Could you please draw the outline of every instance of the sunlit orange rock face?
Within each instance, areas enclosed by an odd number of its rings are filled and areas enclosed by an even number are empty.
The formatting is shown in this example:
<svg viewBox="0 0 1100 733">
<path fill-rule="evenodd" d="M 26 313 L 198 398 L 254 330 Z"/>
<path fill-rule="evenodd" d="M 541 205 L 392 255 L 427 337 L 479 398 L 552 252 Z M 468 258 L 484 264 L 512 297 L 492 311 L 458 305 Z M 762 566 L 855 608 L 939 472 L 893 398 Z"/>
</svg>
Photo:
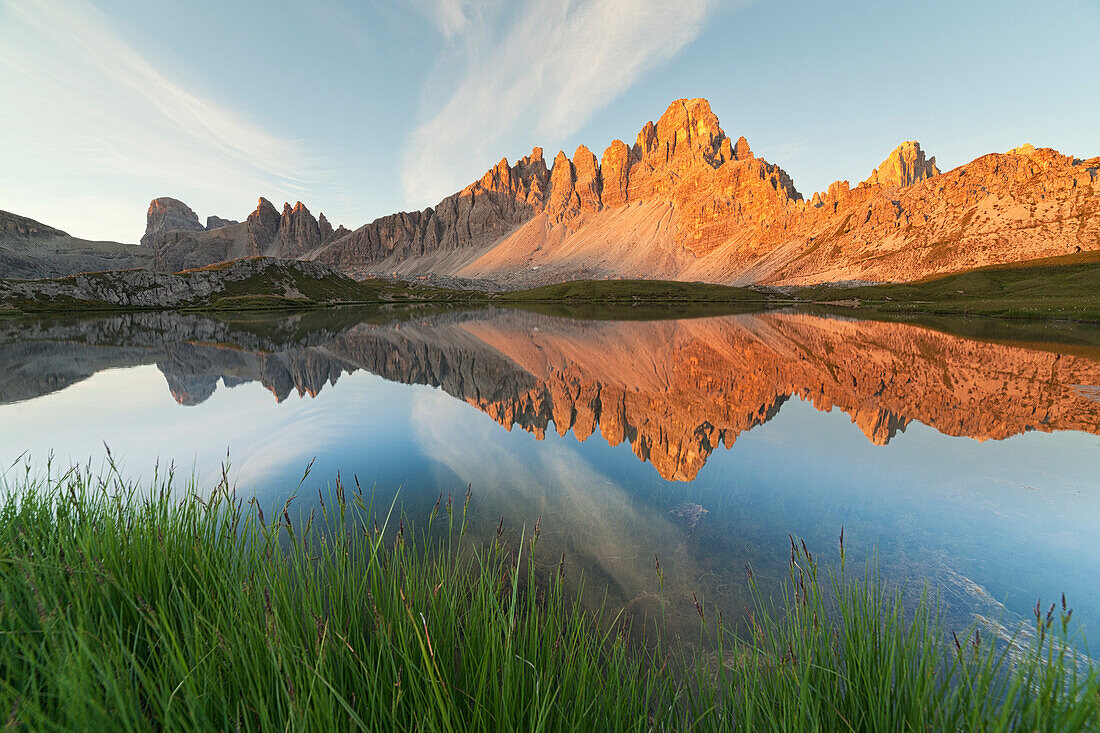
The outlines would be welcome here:
<svg viewBox="0 0 1100 733">
<path fill-rule="evenodd" d="M 985 156 L 943 174 L 915 140 L 902 143 L 857 187 L 842 179 L 806 200 L 784 170 L 754 155 L 744 137 L 731 142 L 705 99 L 675 100 L 657 122 L 646 123 L 631 146 L 615 139 L 599 157 L 582 145 L 571 158 L 559 151 L 548 170 L 540 148 L 514 165 L 503 160 L 478 181 L 429 209 L 385 217 L 337 238 L 315 252 L 318 258 L 352 273 L 434 273 L 486 278 L 510 285 L 528 285 L 584 277 L 648 277 L 734 283 L 804 284 L 841 280 L 907 280 L 978 266 L 1100 249 L 1100 158 L 1082 160 L 1029 146 Z"/>
</svg>

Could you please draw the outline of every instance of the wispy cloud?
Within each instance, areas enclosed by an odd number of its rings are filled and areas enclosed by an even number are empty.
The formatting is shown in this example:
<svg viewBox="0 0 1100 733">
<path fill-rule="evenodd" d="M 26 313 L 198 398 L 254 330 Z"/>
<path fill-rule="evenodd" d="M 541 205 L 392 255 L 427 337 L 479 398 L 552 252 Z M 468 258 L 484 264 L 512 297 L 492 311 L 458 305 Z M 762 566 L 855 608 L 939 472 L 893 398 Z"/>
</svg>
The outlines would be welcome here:
<svg viewBox="0 0 1100 733">
<path fill-rule="evenodd" d="M 592 115 L 635 83 L 646 71 L 671 58 L 699 34 L 719 0 L 531 0 L 517 6 L 506 2 L 478 8 L 477 15 L 461 0 L 416 0 L 418 7 L 432 11 L 435 24 L 451 40 L 439 61 L 432 88 L 448 90 L 440 97 L 429 97 L 425 105 L 427 119 L 408 136 L 404 157 L 403 182 L 408 201 L 420 206 L 449 194 L 477 176 L 499 156 L 504 141 L 522 131 L 524 137 L 550 145 L 579 129 Z"/>
<path fill-rule="evenodd" d="M 411 0 L 412 5 L 425 16 L 447 40 L 466 32 L 470 26 L 470 18 L 471 4 L 469 0 Z"/>
<path fill-rule="evenodd" d="M 291 197 L 310 186 L 317 172 L 316 161 L 295 141 L 273 133 L 153 65 L 113 27 L 109 18 L 85 0 L 0 0 L 0 95 L 6 100 L 0 118 L 5 134 L 0 146 L 4 159 L 30 171 L 36 165 L 51 168 L 55 181 L 60 170 L 69 182 L 85 179 L 89 190 L 118 179 L 144 181 L 150 196 L 192 190 L 205 191 L 212 197 L 251 195 L 261 192 Z M 140 223 L 141 213 L 125 212 Z"/>
<path fill-rule="evenodd" d="M 758 153 L 769 160 L 776 163 L 782 164 L 797 159 L 804 153 L 811 149 L 809 141 L 805 139 L 798 139 L 761 148 Z"/>
</svg>

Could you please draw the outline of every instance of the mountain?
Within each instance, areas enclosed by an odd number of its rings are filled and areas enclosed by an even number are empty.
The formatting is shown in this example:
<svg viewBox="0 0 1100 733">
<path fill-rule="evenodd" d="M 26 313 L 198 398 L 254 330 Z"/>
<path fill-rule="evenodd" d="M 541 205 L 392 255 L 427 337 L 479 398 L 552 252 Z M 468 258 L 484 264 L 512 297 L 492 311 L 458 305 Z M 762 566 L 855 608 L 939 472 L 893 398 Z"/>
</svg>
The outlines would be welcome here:
<svg viewBox="0 0 1100 733">
<path fill-rule="evenodd" d="M 141 244 L 153 249 L 154 268 L 160 272 L 176 272 L 232 259 L 261 256 L 289 259 L 312 259 L 317 249 L 348 233 L 342 226 L 334 230 L 323 213 L 316 219 L 300 200 L 295 206 L 285 203 L 281 213 L 266 198 L 260 198 L 256 209 L 242 223 L 210 215 L 205 227 L 199 223 L 197 215 L 183 203 L 172 198 L 165 197 L 152 200 L 147 213 L 147 228 Z"/>
<path fill-rule="evenodd" d="M 152 200 L 141 246 L 80 241 L 42 224 L 3 213 L 0 222 L 0 277 L 58 276 L 87 270 L 147 267 L 170 273 L 231 259 L 260 256 L 319 261 L 357 278 L 375 274 L 454 276 L 487 280 L 509 288 L 587 278 L 642 278 L 783 286 L 848 281 L 908 281 L 961 270 L 1100 249 L 1100 156 L 1084 160 L 1028 145 L 982 157 L 943 173 L 915 140 L 902 143 L 856 187 L 842 179 L 806 199 L 783 169 L 755 155 L 746 139 L 727 136 L 705 98 L 673 101 L 657 122 L 646 122 L 632 145 L 616 139 L 599 156 L 581 144 L 571 157 L 560 151 L 548 165 L 540 147 L 513 164 L 504 159 L 464 189 L 423 210 L 388 215 L 351 231 L 314 216 L 301 202 L 278 209 L 264 197 L 242 223 L 211 215 L 204 226 L 186 204 L 168 197 Z"/>
<path fill-rule="evenodd" d="M 599 159 L 582 145 L 571 158 L 559 151 L 549 169 L 539 148 L 512 166 L 504 159 L 474 183 L 429 209 L 386 216 L 332 241 L 316 257 L 348 272 L 434 273 L 485 278 L 512 285 L 532 285 L 575 278 L 646 277 L 743 284 L 760 283 L 793 285 L 846 280 L 899 281 L 981 266 L 1100 248 L 1100 157 L 1084 161 L 1027 145 L 1002 154 L 990 154 L 943 174 L 915 140 L 901 144 L 856 188 L 841 180 L 806 200 L 786 172 L 754 155 L 744 136 L 735 142 L 723 132 L 706 99 L 675 100 L 656 124 L 646 123 L 631 146 L 614 140 Z"/>
<path fill-rule="evenodd" d="M 152 252 L 137 245 L 84 240 L 74 237 L 63 231 L 28 218 L 0 210 L 0 277 L 25 279 L 57 277 L 85 271 L 116 270 L 149 267 L 152 263 Z"/>
</svg>

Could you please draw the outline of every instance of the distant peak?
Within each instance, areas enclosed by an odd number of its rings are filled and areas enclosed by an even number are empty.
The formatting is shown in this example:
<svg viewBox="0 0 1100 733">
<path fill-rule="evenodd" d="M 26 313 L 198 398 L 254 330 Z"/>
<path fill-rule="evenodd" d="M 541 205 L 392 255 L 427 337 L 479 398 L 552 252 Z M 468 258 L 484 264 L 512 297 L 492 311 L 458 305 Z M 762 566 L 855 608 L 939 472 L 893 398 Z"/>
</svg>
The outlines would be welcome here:
<svg viewBox="0 0 1100 733">
<path fill-rule="evenodd" d="M 147 213 L 147 228 L 140 242 L 144 245 L 148 245 L 152 243 L 157 233 L 165 231 L 202 231 L 206 228 L 200 222 L 194 211 L 187 205 L 173 197 L 159 197 L 151 200 Z"/>
<path fill-rule="evenodd" d="M 671 103 L 656 124 L 650 122 L 643 126 L 636 139 L 634 155 L 662 158 L 667 162 L 674 158 L 694 157 L 701 158 L 714 168 L 733 158 L 732 148 L 707 100 L 702 98 L 678 99 Z"/>
<path fill-rule="evenodd" d="M 709 102 L 702 98 L 676 100 L 671 103 L 656 125 L 656 132 L 659 140 L 671 142 L 675 139 L 682 139 L 691 142 L 701 143 L 708 146 L 716 139 L 725 138 L 716 115 L 712 112 Z"/>
<path fill-rule="evenodd" d="M 916 140 L 900 143 L 872 174 L 863 182 L 869 185 L 880 185 L 888 187 L 905 187 L 939 174 L 940 171 L 936 165 L 934 156 L 926 159 L 925 154 Z"/>
<path fill-rule="evenodd" d="M 658 124 L 670 117 L 679 117 L 684 114 L 693 119 L 703 119 L 714 116 L 709 101 L 704 98 L 682 98 L 673 101 L 669 105 Z"/>
<path fill-rule="evenodd" d="M 208 231 L 226 226 L 234 225 L 239 223 L 238 221 L 224 218 L 214 215 L 207 216 L 206 228 Z"/>
</svg>

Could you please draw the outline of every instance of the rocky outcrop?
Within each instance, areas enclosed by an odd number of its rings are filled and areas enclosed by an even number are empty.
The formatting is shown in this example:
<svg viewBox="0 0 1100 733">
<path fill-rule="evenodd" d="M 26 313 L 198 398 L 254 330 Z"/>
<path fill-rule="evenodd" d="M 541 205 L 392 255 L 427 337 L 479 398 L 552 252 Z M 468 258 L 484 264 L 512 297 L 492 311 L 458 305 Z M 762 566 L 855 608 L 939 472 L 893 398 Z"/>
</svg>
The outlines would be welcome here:
<svg viewBox="0 0 1100 733">
<path fill-rule="evenodd" d="M 158 235 L 167 231 L 201 231 L 205 229 L 192 209 L 181 201 L 170 197 L 161 197 L 152 200 L 147 211 L 147 227 L 140 243 L 144 246 L 153 246 Z"/>
<path fill-rule="evenodd" d="M 622 140 L 614 140 L 604 152 L 600 166 L 600 176 L 603 182 L 601 193 L 601 203 L 608 207 L 619 207 L 625 205 L 628 201 L 629 165 L 630 149 Z"/>
<path fill-rule="evenodd" d="M 59 304 L 71 303 L 87 307 L 116 306 L 126 308 L 174 308 L 205 305 L 225 293 L 232 284 L 249 281 L 246 291 L 251 295 L 280 298 L 309 303 L 313 299 L 302 291 L 308 285 L 323 283 L 323 291 L 345 293 L 351 301 L 357 284 L 321 263 L 281 260 L 270 258 L 248 258 L 202 269 L 171 274 L 140 270 L 89 273 L 42 281 L 0 280 L 0 305 L 18 309 L 29 304 L 48 302 Z"/>
<path fill-rule="evenodd" d="M 734 158 L 737 160 L 746 160 L 754 157 L 747 140 L 744 136 L 740 136 L 734 148 Z"/>
<path fill-rule="evenodd" d="M 869 186 L 878 185 L 897 188 L 906 187 L 940 174 L 933 157 L 926 159 L 918 141 L 907 141 L 897 147 L 864 182 Z"/>
</svg>

